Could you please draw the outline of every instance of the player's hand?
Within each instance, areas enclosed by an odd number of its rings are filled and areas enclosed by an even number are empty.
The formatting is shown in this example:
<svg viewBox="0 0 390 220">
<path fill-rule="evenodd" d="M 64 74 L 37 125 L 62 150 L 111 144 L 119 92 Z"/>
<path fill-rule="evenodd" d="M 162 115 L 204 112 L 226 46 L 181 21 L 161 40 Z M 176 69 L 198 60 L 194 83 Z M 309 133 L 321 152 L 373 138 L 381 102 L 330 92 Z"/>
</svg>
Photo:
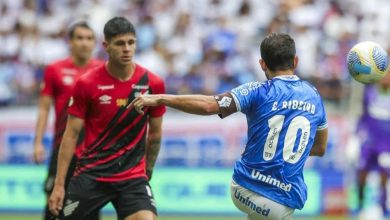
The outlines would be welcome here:
<svg viewBox="0 0 390 220">
<path fill-rule="evenodd" d="M 33 159 L 36 164 L 39 164 L 43 162 L 46 154 L 45 149 L 43 144 L 39 143 L 40 144 L 35 144 L 34 146 Z"/>
<path fill-rule="evenodd" d="M 63 187 L 56 185 L 55 185 L 52 193 L 49 199 L 49 209 L 51 213 L 55 216 L 58 216 L 63 207 L 62 208 L 63 204 L 65 193 L 64 187 Z"/>
<path fill-rule="evenodd" d="M 154 95 L 141 95 L 133 100 L 127 107 L 128 108 L 134 108 L 138 113 L 143 115 L 144 113 L 143 108 L 146 106 L 156 106 L 160 104 L 156 101 L 158 100 L 158 96 Z"/>
</svg>

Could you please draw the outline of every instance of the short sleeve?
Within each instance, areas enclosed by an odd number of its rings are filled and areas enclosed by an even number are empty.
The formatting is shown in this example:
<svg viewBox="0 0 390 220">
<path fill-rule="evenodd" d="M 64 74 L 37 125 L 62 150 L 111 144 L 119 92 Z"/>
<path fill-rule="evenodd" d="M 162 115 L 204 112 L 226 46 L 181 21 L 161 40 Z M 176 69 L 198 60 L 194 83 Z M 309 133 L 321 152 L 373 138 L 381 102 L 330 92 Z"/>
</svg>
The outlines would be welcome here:
<svg viewBox="0 0 390 220">
<path fill-rule="evenodd" d="M 151 86 L 152 94 L 165 94 L 165 84 L 163 80 L 157 77 L 153 77 L 152 79 L 151 77 Z M 166 108 L 165 105 L 159 105 L 161 106 L 150 107 L 149 114 L 152 117 L 161 117 L 166 112 Z"/>
<path fill-rule="evenodd" d="M 322 100 L 321 103 L 321 113 L 322 113 L 319 125 L 317 128 L 317 130 L 322 130 L 328 128 L 327 118 L 325 109 Z"/>
<path fill-rule="evenodd" d="M 40 93 L 41 95 L 54 96 L 55 80 L 55 73 L 56 69 L 52 66 L 50 65 L 45 68 L 43 81 L 42 81 L 40 86 L 41 90 Z"/>
<path fill-rule="evenodd" d="M 242 112 L 246 114 L 247 113 L 249 112 L 252 107 L 252 101 L 250 101 L 254 99 L 258 100 L 259 99 L 255 97 L 258 95 L 258 88 L 262 86 L 260 82 L 251 82 L 239 86 L 233 89 L 232 89 L 231 93 L 236 104 L 237 110 Z"/>
<path fill-rule="evenodd" d="M 80 118 L 85 119 L 88 106 L 90 102 L 88 92 L 88 85 L 82 80 L 78 80 L 76 83 L 71 96 L 69 103 L 68 113 L 75 116 Z"/>
</svg>

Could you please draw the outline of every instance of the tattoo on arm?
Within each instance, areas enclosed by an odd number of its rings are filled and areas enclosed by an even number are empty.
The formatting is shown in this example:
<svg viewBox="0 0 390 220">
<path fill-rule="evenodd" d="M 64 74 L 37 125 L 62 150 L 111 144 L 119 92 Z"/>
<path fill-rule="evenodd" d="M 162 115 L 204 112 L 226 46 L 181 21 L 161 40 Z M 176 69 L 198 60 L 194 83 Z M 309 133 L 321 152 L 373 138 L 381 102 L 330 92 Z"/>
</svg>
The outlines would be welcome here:
<svg viewBox="0 0 390 220">
<path fill-rule="evenodd" d="M 147 165 L 146 169 L 149 170 L 153 170 L 154 166 L 158 156 L 161 144 L 161 137 L 157 138 L 149 137 L 146 151 L 146 165 Z"/>
</svg>

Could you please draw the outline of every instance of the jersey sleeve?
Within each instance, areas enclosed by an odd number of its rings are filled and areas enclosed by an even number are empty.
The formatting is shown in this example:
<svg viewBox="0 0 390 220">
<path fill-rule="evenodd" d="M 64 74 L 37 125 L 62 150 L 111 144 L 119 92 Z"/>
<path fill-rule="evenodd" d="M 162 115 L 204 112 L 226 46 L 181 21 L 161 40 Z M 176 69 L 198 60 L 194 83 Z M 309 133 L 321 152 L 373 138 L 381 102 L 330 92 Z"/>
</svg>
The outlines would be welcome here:
<svg viewBox="0 0 390 220">
<path fill-rule="evenodd" d="M 55 80 L 55 68 L 51 65 L 50 65 L 45 68 L 43 81 L 41 84 L 41 88 L 40 95 L 54 96 Z"/>
<path fill-rule="evenodd" d="M 152 94 L 165 94 L 165 84 L 163 80 L 157 77 L 153 77 L 155 78 L 152 78 L 151 85 Z M 166 112 L 166 108 L 165 105 L 159 105 L 161 106 L 150 107 L 149 114 L 152 117 L 161 117 Z"/>
<path fill-rule="evenodd" d="M 88 97 L 88 85 L 82 80 L 78 80 L 76 83 L 72 93 L 72 95 L 69 102 L 68 113 L 75 116 L 80 118 L 85 119 L 87 110 L 88 110 L 89 101 L 90 101 Z"/>
<path fill-rule="evenodd" d="M 255 99 L 257 100 L 261 97 L 256 98 L 258 92 L 257 88 L 261 86 L 261 83 L 257 82 L 251 82 L 239 86 L 231 90 L 231 93 L 235 103 L 237 111 L 239 111 L 245 114 L 249 112 L 252 107 L 253 103 L 251 100 Z"/>
<path fill-rule="evenodd" d="M 328 128 L 327 118 L 325 108 L 322 101 L 321 102 L 321 113 L 322 113 L 319 126 L 318 125 L 317 130 L 322 130 Z"/>
</svg>

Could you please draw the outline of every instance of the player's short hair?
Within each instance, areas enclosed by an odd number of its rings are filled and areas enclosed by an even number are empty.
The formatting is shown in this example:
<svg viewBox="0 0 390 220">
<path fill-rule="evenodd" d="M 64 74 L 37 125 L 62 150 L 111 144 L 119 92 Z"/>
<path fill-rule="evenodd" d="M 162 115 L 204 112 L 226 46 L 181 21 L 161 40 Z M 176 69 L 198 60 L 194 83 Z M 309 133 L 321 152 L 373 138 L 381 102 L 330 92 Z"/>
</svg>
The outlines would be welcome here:
<svg viewBox="0 0 390 220">
<path fill-rule="evenodd" d="M 80 27 L 83 28 L 90 30 L 93 34 L 94 38 L 95 36 L 95 34 L 93 30 L 88 23 L 89 22 L 83 21 L 78 21 L 76 22 L 71 24 L 68 30 L 68 35 L 69 39 L 71 39 L 75 36 L 74 35 L 76 28 Z"/>
<path fill-rule="evenodd" d="M 104 27 L 104 36 L 106 41 L 110 41 L 113 37 L 120 35 L 127 34 L 134 34 L 135 36 L 135 29 L 133 25 L 130 21 L 123 17 L 114 17 L 107 22 Z"/>
<path fill-rule="evenodd" d="M 269 35 L 261 42 L 260 49 L 261 56 L 267 66 L 269 70 L 274 71 L 282 70 L 286 70 L 294 68 L 294 60 L 296 53 L 295 43 L 293 39 L 287 34 L 281 33 L 273 33 Z"/>
</svg>

